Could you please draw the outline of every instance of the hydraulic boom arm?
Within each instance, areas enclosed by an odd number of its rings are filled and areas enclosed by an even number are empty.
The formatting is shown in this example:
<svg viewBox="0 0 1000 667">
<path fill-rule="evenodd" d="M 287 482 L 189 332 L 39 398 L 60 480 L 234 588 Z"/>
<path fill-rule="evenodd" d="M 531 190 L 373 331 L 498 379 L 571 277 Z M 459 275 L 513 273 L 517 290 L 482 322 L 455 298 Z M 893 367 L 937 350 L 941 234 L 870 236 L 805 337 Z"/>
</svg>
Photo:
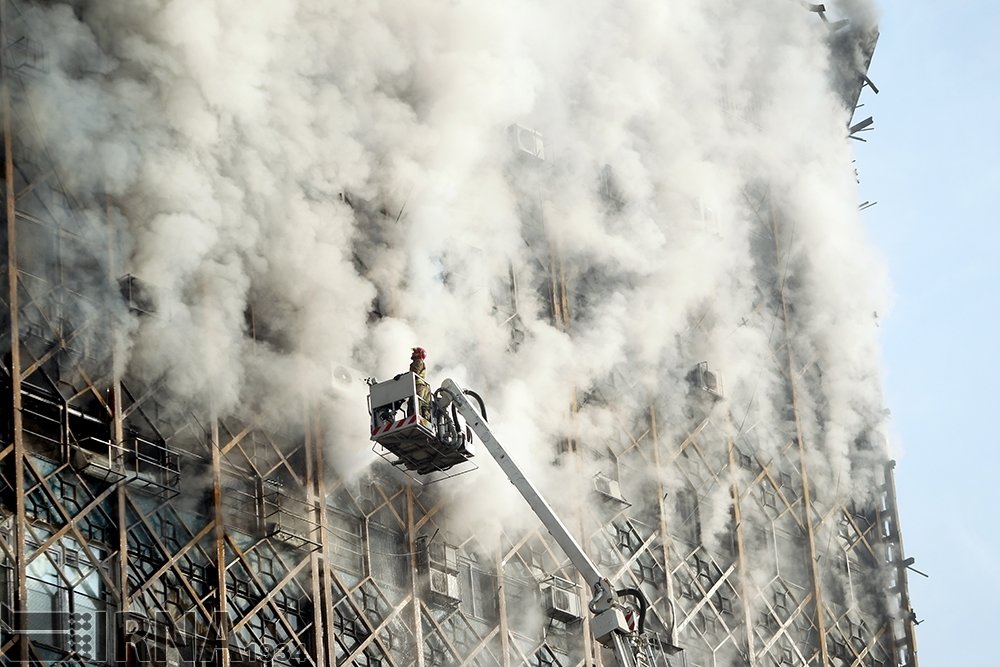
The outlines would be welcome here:
<svg viewBox="0 0 1000 667">
<path fill-rule="evenodd" d="M 446 379 L 439 391 L 452 402 L 515 487 L 587 582 L 591 586 L 593 597 L 589 604 L 590 611 L 594 614 L 591 627 L 597 640 L 614 651 L 619 667 L 637 667 L 637 656 L 639 652 L 638 635 L 630 629 L 625 607 L 620 601 L 608 578 L 602 574 L 538 490 L 492 434 L 484 419 L 466 397 L 466 392 L 451 379 Z"/>
</svg>

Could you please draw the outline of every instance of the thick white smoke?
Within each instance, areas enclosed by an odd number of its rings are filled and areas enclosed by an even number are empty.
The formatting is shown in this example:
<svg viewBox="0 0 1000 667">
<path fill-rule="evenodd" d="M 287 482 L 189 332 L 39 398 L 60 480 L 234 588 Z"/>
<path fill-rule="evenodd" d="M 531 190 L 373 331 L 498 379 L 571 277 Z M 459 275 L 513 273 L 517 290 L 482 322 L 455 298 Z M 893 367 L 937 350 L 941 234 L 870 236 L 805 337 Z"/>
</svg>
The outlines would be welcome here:
<svg viewBox="0 0 1000 667">
<path fill-rule="evenodd" d="M 120 273 L 131 272 L 151 286 L 159 316 L 135 321 L 129 343 L 129 372 L 162 384 L 179 407 L 203 406 L 281 427 L 317 400 L 329 416 L 330 457 L 342 472 L 356 472 L 368 452 L 364 395 L 328 394 L 330 368 L 343 364 L 383 378 L 404 370 L 412 345 L 428 347 L 431 380 L 451 375 L 486 396 L 499 435 L 539 480 L 567 481 L 549 470 L 555 441 L 568 435 L 595 449 L 637 415 L 592 403 L 575 416 L 568 407 L 619 371 L 633 384 L 620 405 L 657 403 L 663 415 L 662 438 L 679 441 L 685 436 L 687 373 L 704 358 L 725 377 L 728 403 L 713 413 L 720 422 L 732 414 L 731 438 L 752 444 L 761 462 L 780 455 L 788 441 L 786 331 L 777 296 L 783 291 L 792 307 L 792 350 L 808 467 L 825 500 L 874 493 L 873 469 L 884 453 L 855 444 L 882 426 L 873 312 L 881 308 L 885 280 L 860 228 L 845 129 L 849 113 L 832 87 L 826 25 L 796 2 L 510 2 L 422 1 L 237 3 L 230 0 L 147 0 L 31 5 L 27 19 L 47 44 L 46 74 L 29 82 L 25 102 L 38 120 L 37 149 L 46 148 L 69 189 L 96 214 L 124 219 Z M 543 132 L 545 161 L 514 151 L 506 128 L 515 123 Z M 722 532 L 731 499 L 724 491 L 704 501 L 707 532 Z M 546 289 L 565 276 L 568 322 L 553 322 Z M 867 2 L 845 1 L 834 8 L 860 26 L 875 20 Z M 493 473 L 476 478 L 480 498 L 497 498 L 506 485 Z M 521 514 L 518 500 L 505 509 L 466 500 L 467 513 Z M 624 203 L 610 206 L 601 184 Z"/>
</svg>

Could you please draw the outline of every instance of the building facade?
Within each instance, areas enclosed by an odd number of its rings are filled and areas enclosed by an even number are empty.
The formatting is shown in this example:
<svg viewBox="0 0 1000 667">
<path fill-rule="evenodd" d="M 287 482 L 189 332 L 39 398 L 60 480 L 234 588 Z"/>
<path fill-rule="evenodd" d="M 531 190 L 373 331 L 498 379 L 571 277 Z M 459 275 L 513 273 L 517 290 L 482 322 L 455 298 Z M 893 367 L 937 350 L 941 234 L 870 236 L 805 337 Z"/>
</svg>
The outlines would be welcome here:
<svg viewBox="0 0 1000 667">
<path fill-rule="evenodd" d="M 2 292 L 3 422 L 0 432 L 0 663 L 14 665 L 359 665 L 363 667 L 577 667 L 612 663 L 591 638 L 585 586 L 562 552 L 525 508 L 483 530 L 460 508 L 479 476 L 500 476 L 490 461 L 456 481 L 425 485 L 374 457 L 362 467 L 347 465 L 343 451 L 369 455 L 366 437 L 352 441 L 339 430 L 330 405 L 347 405 L 363 418 L 364 389 L 349 353 L 319 394 L 278 398 L 273 387 L 248 410 L 234 410 L 213 382 L 211 362 L 186 379 L 134 360 L 155 357 L 144 332 L 162 328 L 186 346 L 182 314 L 140 267 L 141 244 L 134 220 L 150 213 L 123 188 L 93 186 L 70 174 L 65 151 L 53 143 L 53 108 L 38 92 L 73 68 L 59 60 L 56 35 L 41 33 L 35 4 L 3 1 L 4 288 Z M 492 241 L 459 246 L 461 272 L 445 261 L 435 274 L 451 293 L 483 292 L 500 350 L 514 360 L 545 332 L 590 355 L 586 330 L 624 293 L 632 328 L 659 329 L 675 354 L 650 361 L 639 346 L 624 346 L 617 360 L 557 385 L 564 410 L 531 469 L 544 470 L 542 488 L 557 493 L 556 480 L 574 480 L 555 504 L 599 566 L 621 587 L 641 589 L 651 604 L 644 623 L 659 639 L 658 664 L 689 667 L 786 666 L 914 667 L 917 661 L 890 459 L 881 435 L 885 415 L 853 383 L 878 386 L 877 374 L 841 373 L 840 322 L 830 320 L 831 339 L 817 343 L 816 293 L 840 277 L 827 274 L 784 187 L 746 164 L 728 187 L 739 196 L 720 205 L 700 192 L 685 202 L 694 232 L 680 222 L 665 229 L 678 259 L 658 273 L 581 254 L 554 191 L 567 187 L 556 157 L 541 132 L 514 122 L 500 140 L 508 151 L 500 171 L 517 215 L 517 254 L 479 276 Z M 349 264 L 377 287 L 362 321 L 372 329 L 407 312 L 390 285 L 381 284 L 378 253 L 391 250 L 407 204 L 342 188 L 335 205 L 364 231 Z M 820 5 L 800 12 L 829 33 L 830 87 L 845 103 L 841 142 L 869 127 L 853 116 L 875 43 L 871 28 L 833 20 Z M 730 267 L 742 281 L 681 312 L 677 322 L 635 313 L 648 285 L 700 279 L 728 255 L 716 250 L 737 226 L 748 253 Z M 593 168 L 591 213 L 603 230 L 627 224 L 632 241 L 644 244 L 627 166 L 604 163 Z M 241 334 L 279 356 L 289 349 L 267 290 L 251 288 L 239 315 Z M 719 97 L 719 123 L 737 134 L 756 127 L 770 138 L 768 106 L 738 86 Z M 65 21 L 100 22 L 77 5 L 65 11 Z M 179 255 L 198 252 L 190 235 L 174 239 Z M 213 288 L 205 281 L 180 293 L 196 300 Z M 740 300 L 739 318 L 727 319 L 719 303 Z M 180 402 L 178 387 L 208 386 Z"/>
</svg>

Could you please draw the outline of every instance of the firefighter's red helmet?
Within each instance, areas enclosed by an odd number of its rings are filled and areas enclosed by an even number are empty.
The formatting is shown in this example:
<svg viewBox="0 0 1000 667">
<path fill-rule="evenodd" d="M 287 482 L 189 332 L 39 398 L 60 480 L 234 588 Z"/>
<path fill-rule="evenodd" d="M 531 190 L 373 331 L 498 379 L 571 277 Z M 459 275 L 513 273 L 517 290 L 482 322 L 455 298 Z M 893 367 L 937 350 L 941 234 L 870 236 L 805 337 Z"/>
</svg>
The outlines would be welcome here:
<svg viewBox="0 0 1000 667">
<path fill-rule="evenodd" d="M 413 347 L 412 350 L 411 359 L 417 359 L 424 360 L 426 357 L 426 351 L 421 347 Z"/>
</svg>

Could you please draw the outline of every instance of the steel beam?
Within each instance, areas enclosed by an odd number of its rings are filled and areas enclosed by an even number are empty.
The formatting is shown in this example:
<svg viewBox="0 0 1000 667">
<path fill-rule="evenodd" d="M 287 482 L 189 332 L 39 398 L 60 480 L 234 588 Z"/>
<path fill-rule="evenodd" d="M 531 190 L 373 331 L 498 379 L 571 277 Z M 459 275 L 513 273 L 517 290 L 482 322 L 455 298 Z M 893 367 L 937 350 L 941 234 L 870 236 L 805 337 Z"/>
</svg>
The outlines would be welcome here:
<svg viewBox="0 0 1000 667">
<path fill-rule="evenodd" d="M 228 601 L 226 582 L 226 536 L 222 498 L 221 460 L 222 454 L 220 445 L 219 422 L 214 413 L 211 420 L 211 460 L 213 484 L 212 491 L 215 533 L 214 548 L 216 603 L 213 612 L 215 616 L 213 620 L 217 634 L 218 642 L 215 653 L 216 667 L 230 667 L 230 655 L 228 641 L 229 632 Z"/>
<path fill-rule="evenodd" d="M 6 0 L 0 0 L 0 105 L 2 114 L 4 159 L 7 280 L 10 330 L 10 349 L 11 435 L 14 447 L 13 456 L 15 504 L 14 548 L 15 556 L 15 574 L 14 599 L 15 621 L 13 628 L 19 639 L 16 654 L 21 664 L 28 665 L 29 651 L 25 622 L 27 606 L 26 569 L 26 542 L 27 522 L 25 498 L 24 448 L 21 391 L 21 362 L 19 328 L 19 281 L 16 236 L 16 219 L 13 150 L 13 128 L 10 92 L 11 85 L 6 58 L 8 43 L 6 31 L 8 4 Z"/>
<path fill-rule="evenodd" d="M 791 396 L 799 458 L 799 466 L 803 495 L 803 502 L 810 571 L 821 662 L 822 667 L 830 665 L 827 643 L 820 570 L 818 562 L 811 496 L 811 488 L 809 482 L 805 449 L 805 438 L 800 417 L 795 379 L 795 358 L 790 342 L 791 325 L 788 304 L 783 291 L 781 292 L 781 302 L 785 328 L 785 345 L 787 353 L 789 391 Z"/>
<path fill-rule="evenodd" d="M 408 546 L 410 555 L 412 614 L 412 628 L 415 645 L 415 667 L 425 667 L 422 620 L 421 613 L 419 575 L 415 555 L 417 547 L 416 542 L 416 532 L 415 501 L 413 493 L 413 482 L 406 482 L 406 501 Z"/>
<path fill-rule="evenodd" d="M 336 647 L 333 638 L 332 583 L 329 570 L 329 556 L 331 552 L 329 523 L 326 508 L 327 495 L 326 474 L 323 447 L 324 440 L 317 413 L 307 410 L 306 448 L 307 456 L 307 476 L 313 481 L 308 488 L 309 502 L 314 505 L 320 550 L 312 552 L 312 590 L 313 598 L 314 648 L 317 665 L 324 667 L 335 667 Z"/>
<path fill-rule="evenodd" d="M 737 546 L 737 557 L 738 573 L 740 581 L 739 592 L 744 614 L 743 621 L 747 654 L 748 667 L 757 667 L 757 656 L 755 650 L 755 640 L 753 631 L 754 623 L 748 588 L 750 577 L 750 571 L 747 563 L 744 530 L 742 524 L 741 499 L 741 491 L 735 479 L 737 467 L 735 456 L 735 441 L 730 437 L 728 445 L 728 454 L 731 483 L 731 493 L 733 504 L 734 517 Z"/>
</svg>

